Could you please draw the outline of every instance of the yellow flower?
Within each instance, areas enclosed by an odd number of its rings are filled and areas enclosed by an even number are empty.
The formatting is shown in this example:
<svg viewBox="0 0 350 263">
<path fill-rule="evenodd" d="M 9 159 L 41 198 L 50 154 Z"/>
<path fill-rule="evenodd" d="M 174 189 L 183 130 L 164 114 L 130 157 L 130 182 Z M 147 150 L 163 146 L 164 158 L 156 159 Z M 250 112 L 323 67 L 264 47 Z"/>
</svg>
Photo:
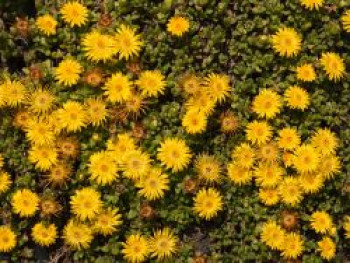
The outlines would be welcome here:
<svg viewBox="0 0 350 263">
<path fill-rule="evenodd" d="M 0 170 L 0 194 L 6 192 L 10 187 L 12 183 L 11 178 L 9 173 L 5 172 Z"/>
<path fill-rule="evenodd" d="M 76 60 L 68 58 L 61 61 L 55 71 L 55 78 L 58 82 L 58 83 L 68 87 L 77 84 L 78 81 L 80 77 L 79 74 L 81 74 L 82 70 L 82 66 Z"/>
<path fill-rule="evenodd" d="M 293 163 L 295 168 L 297 169 L 299 173 L 307 173 L 315 171 L 318 167 L 320 161 L 320 157 L 319 154 L 315 148 L 310 145 L 303 144 L 295 150 Z"/>
<path fill-rule="evenodd" d="M 122 25 L 120 28 L 119 27 L 115 36 L 115 46 L 119 54 L 119 58 L 121 59 L 125 58 L 127 60 L 131 58 L 132 56 L 136 56 L 139 54 L 141 47 L 143 44 L 141 40 L 140 41 L 141 36 L 134 33 L 136 31 L 128 26 Z"/>
<path fill-rule="evenodd" d="M 343 227 L 345 231 L 345 237 L 348 239 L 350 239 L 350 216 L 347 216 L 345 219 L 345 221 Z"/>
<path fill-rule="evenodd" d="M 292 86 L 285 90 L 284 97 L 284 99 L 288 107 L 292 108 L 293 109 L 299 109 L 303 111 L 303 110 L 307 109 L 310 103 L 310 100 L 309 95 L 306 90 L 300 87 L 296 86 Z"/>
<path fill-rule="evenodd" d="M 296 55 L 300 52 L 301 48 L 301 42 L 302 40 L 298 33 L 294 30 L 296 29 L 285 27 L 281 27 L 276 34 L 272 36 L 272 40 L 273 48 L 280 56 L 284 56 L 289 57 Z"/>
<path fill-rule="evenodd" d="M 304 192 L 305 193 L 315 193 L 319 191 L 323 185 L 324 181 L 324 179 L 320 173 L 304 173 L 306 174 L 301 174 L 299 177 L 300 185 Z"/>
<path fill-rule="evenodd" d="M 160 94 L 163 94 L 166 84 L 166 80 L 165 82 L 164 77 L 160 71 L 156 70 L 151 71 L 147 70 L 148 71 L 143 71 L 140 75 L 138 80 L 135 83 L 139 88 L 144 96 L 149 97 L 156 97 Z"/>
<path fill-rule="evenodd" d="M 312 229 L 314 229 L 316 233 L 325 234 L 332 229 L 333 225 L 332 219 L 328 213 L 324 211 L 315 211 L 311 216 L 310 220 Z"/>
<path fill-rule="evenodd" d="M 132 83 L 127 76 L 119 72 L 117 72 L 112 75 L 106 82 L 104 87 L 103 88 L 105 91 L 104 95 L 105 94 L 110 102 L 114 103 L 118 102 L 119 103 L 124 102 L 131 98 L 132 94 L 132 89 L 133 85 Z"/>
<path fill-rule="evenodd" d="M 111 140 L 111 139 L 107 141 L 107 150 L 111 152 L 114 159 L 118 164 L 122 163 L 125 158 L 125 156 L 136 149 L 135 141 L 134 140 L 128 133 L 117 134 L 117 139 L 115 140 Z"/>
<path fill-rule="evenodd" d="M 335 175 L 333 174 L 339 173 L 339 172 L 341 168 L 341 163 L 338 156 L 331 155 L 323 158 L 321 158 L 318 169 L 318 171 L 322 176 L 325 179 L 329 179 L 333 177 Z"/>
<path fill-rule="evenodd" d="M 152 252 L 152 257 L 156 257 L 159 261 L 170 258 L 177 251 L 177 247 L 178 239 L 169 228 L 166 227 L 161 230 L 154 232 L 153 237 L 150 238 L 149 243 L 149 247 L 151 254 Z"/>
<path fill-rule="evenodd" d="M 48 14 L 47 14 L 37 17 L 37 18 L 35 23 L 38 29 L 42 32 L 48 36 L 56 34 L 56 30 L 57 22 L 54 17 Z"/>
<path fill-rule="evenodd" d="M 232 158 L 235 162 L 235 163 L 239 164 L 239 166 L 246 168 L 250 168 L 254 165 L 256 153 L 255 155 L 255 149 L 253 149 L 250 145 L 246 143 L 243 143 L 241 144 L 233 150 L 232 154 Z"/>
<path fill-rule="evenodd" d="M 273 188 L 259 188 L 259 198 L 265 205 L 270 206 L 274 205 L 278 203 L 280 198 L 279 199 L 279 194 L 277 189 Z"/>
<path fill-rule="evenodd" d="M 202 218 L 209 220 L 217 215 L 217 213 L 223 209 L 223 202 L 222 197 L 218 191 L 216 189 L 212 188 L 207 188 L 209 189 L 201 189 L 197 194 L 194 199 L 194 211 Z"/>
<path fill-rule="evenodd" d="M 79 27 L 83 26 L 87 21 L 88 13 L 88 9 L 83 5 L 75 1 L 71 2 L 69 2 L 63 5 L 60 11 L 62 15 L 64 21 L 72 27 L 76 26 Z"/>
<path fill-rule="evenodd" d="M 265 162 L 269 163 L 273 163 L 277 161 L 279 157 L 279 150 L 275 143 L 273 142 L 269 142 L 269 143 L 262 145 L 257 149 L 257 158 L 262 161 Z"/>
<path fill-rule="evenodd" d="M 182 120 L 182 125 L 185 129 L 187 133 L 192 134 L 202 133 L 205 131 L 207 124 L 207 118 L 204 112 L 202 111 L 194 110 L 191 110 L 187 111 Z"/>
<path fill-rule="evenodd" d="M 259 145 L 267 143 L 270 139 L 272 135 L 272 129 L 267 122 L 263 121 L 253 121 L 247 125 L 246 132 L 246 136 L 249 141 L 255 144 Z"/>
<path fill-rule="evenodd" d="M 53 129 L 53 128 L 47 121 L 34 120 L 30 121 L 29 121 L 28 125 L 25 130 L 27 139 L 33 144 L 31 145 L 39 145 L 37 146 L 46 145 L 51 145 L 53 144 L 55 139 L 55 135 Z"/>
<path fill-rule="evenodd" d="M 174 172 L 178 172 L 184 170 L 189 164 L 192 156 L 190 148 L 186 144 L 184 140 L 177 138 L 166 138 L 161 144 L 158 150 L 157 158 L 166 168 L 170 169 Z"/>
<path fill-rule="evenodd" d="M 321 255 L 322 258 L 328 260 L 328 261 L 334 258 L 335 257 L 336 249 L 336 245 L 332 239 L 328 237 L 323 237 L 322 240 L 318 241 L 317 243 L 318 247 L 318 251 L 320 251 Z"/>
<path fill-rule="evenodd" d="M 56 164 L 58 160 L 58 154 L 56 148 L 51 146 L 51 145 L 35 145 L 30 148 L 28 157 L 30 162 L 35 163 L 36 168 L 43 171 L 49 170 L 52 166 Z"/>
<path fill-rule="evenodd" d="M 316 78 L 316 74 L 313 66 L 311 65 L 313 64 L 304 64 L 302 65 L 297 67 L 296 69 L 297 75 L 297 79 L 302 81 L 309 82 L 314 81 Z"/>
<path fill-rule="evenodd" d="M 284 258 L 291 259 L 295 259 L 301 255 L 304 250 L 304 241 L 300 235 L 293 232 L 289 233 L 288 232 L 285 236 L 282 251 L 282 253 L 281 253 Z"/>
<path fill-rule="evenodd" d="M 189 97 L 185 103 L 185 107 L 186 107 L 188 111 L 195 111 L 200 112 L 206 115 L 210 115 L 214 111 L 215 103 L 214 99 L 206 92 L 202 92 L 205 90 L 203 90 L 197 94 L 190 97 Z"/>
<path fill-rule="evenodd" d="M 199 179 L 207 183 L 219 182 L 222 171 L 222 165 L 220 161 L 214 156 L 213 156 L 206 154 L 200 154 L 196 159 L 194 167 L 198 176 Z"/>
<path fill-rule="evenodd" d="M 345 31 L 350 32 L 350 10 L 348 10 L 342 15 L 341 20 L 341 21 L 345 30 Z"/>
<path fill-rule="evenodd" d="M 106 151 L 102 151 L 92 154 L 90 157 L 88 167 L 89 165 L 90 178 L 97 182 L 98 184 L 103 185 L 107 185 L 112 183 L 117 178 L 118 174 L 118 166 L 113 157 L 111 153 Z"/>
<path fill-rule="evenodd" d="M 183 89 L 184 93 L 187 95 L 193 95 L 201 90 L 202 85 L 202 81 L 200 77 L 195 75 L 196 74 L 186 74 L 186 75 L 182 77 L 180 84 Z"/>
<path fill-rule="evenodd" d="M 59 117 L 60 125 L 64 128 L 69 132 L 74 132 L 79 131 L 83 126 L 84 128 L 87 124 L 87 114 L 85 110 L 83 105 L 78 102 L 70 100 L 63 104 L 62 109 L 61 108 L 58 115 Z"/>
<path fill-rule="evenodd" d="M 338 81 L 339 80 L 344 77 L 345 71 L 345 66 L 344 59 L 341 58 L 338 54 L 331 52 L 327 52 L 322 54 L 321 59 L 321 64 L 323 67 L 330 80 Z"/>
<path fill-rule="evenodd" d="M 114 54 L 116 54 L 117 51 L 115 47 L 115 43 L 114 39 L 110 36 L 108 35 L 102 34 L 96 31 L 92 31 L 84 36 L 82 42 L 82 48 L 86 53 L 86 57 L 90 60 L 94 62 L 98 62 L 101 61 L 105 62 L 110 59 L 111 59 Z"/>
<path fill-rule="evenodd" d="M 336 149 L 338 146 L 338 139 L 335 134 L 325 127 L 324 129 L 318 129 L 315 134 L 311 137 L 311 145 L 319 151 L 321 155 L 329 156 L 330 155 L 334 154 Z"/>
<path fill-rule="evenodd" d="M 254 99 L 252 105 L 252 109 L 260 118 L 264 118 L 265 117 L 268 119 L 273 118 L 280 112 L 282 104 L 281 101 L 282 101 L 280 96 L 276 92 L 269 89 L 264 89 L 259 92 L 259 93 Z"/>
<path fill-rule="evenodd" d="M 101 234 L 105 236 L 113 234 L 117 229 L 116 228 L 122 224 L 121 217 L 119 213 L 119 209 L 117 208 L 113 209 L 109 208 L 104 210 L 103 210 L 98 214 L 96 215 L 95 220 L 93 223 L 93 227 L 94 231 Z"/>
<path fill-rule="evenodd" d="M 300 145 L 301 140 L 297 130 L 294 128 L 285 128 L 281 130 L 278 132 L 279 136 L 277 140 L 277 143 L 280 148 L 286 150 L 292 150 L 296 148 Z"/>
<path fill-rule="evenodd" d="M 90 124 L 91 122 L 92 126 L 98 126 L 102 125 L 105 121 L 108 115 L 108 113 L 107 106 L 105 102 L 98 98 L 90 98 L 86 100 L 84 104 L 86 109 L 87 118 Z"/>
<path fill-rule="evenodd" d="M 289 176 L 283 178 L 283 181 L 279 184 L 278 189 L 281 200 L 284 203 L 291 206 L 295 206 L 300 203 L 300 202 L 303 198 L 302 194 L 302 190 L 298 178 L 297 178 Z"/>
<path fill-rule="evenodd" d="M 278 225 L 273 221 L 268 221 L 262 226 L 261 235 L 261 240 L 268 246 L 273 249 L 277 250 L 281 250 L 283 247 L 284 241 L 286 234 L 284 230 Z"/>
<path fill-rule="evenodd" d="M 300 0 L 302 6 L 304 6 L 306 8 L 311 10 L 314 9 L 318 10 L 324 3 L 324 0 Z"/>
<path fill-rule="evenodd" d="M 145 197 L 148 200 L 154 200 L 162 198 L 164 195 L 164 191 L 169 189 L 169 182 L 168 175 L 162 173 L 161 169 L 157 168 L 152 168 L 146 175 L 142 176 L 138 185 L 136 185 L 140 188 L 139 193 L 140 195 Z"/>
<path fill-rule="evenodd" d="M 6 80 L 3 84 L 0 85 L 0 106 L 1 104 L 1 97 L 5 98 L 4 103 L 6 106 L 15 107 L 24 102 L 27 96 L 27 91 L 23 84 L 21 82 L 17 81 Z"/>
<path fill-rule="evenodd" d="M 167 31 L 171 34 L 177 36 L 181 36 L 185 33 L 189 31 L 190 24 L 188 19 L 184 17 L 180 16 L 175 16 L 171 18 L 170 18 L 167 24 Z"/>
<path fill-rule="evenodd" d="M 282 180 L 282 176 L 283 176 L 285 172 L 283 168 L 282 168 L 276 164 L 273 164 L 261 163 L 256 167 L 254 171 L 254 175 L 256 179 L 256 182 L 263 187 L 275 187 Z"/>
<path fill-rule="evenodd" d="M 122 246 L 123 246 L 122 253 L 124 258 L 127 262 L 136 263 L 140 263 L 145 261 L 150 253 L 147 239 L 143 236 L 139 234 L 135 234 L 128 236 L 125 243 L 123 241 Z"/>
<path fill-rule="evenodd" d="M 79 250 L 88 248 L 93 238 L 93 235 L 91 227 L 85 224 L 70 220 L 64 228 L 63 231 L 63 238 L 66 244 L 72 248 L 75 249 Z"/>
<path fill-rule="evenodd" d="M 48 225 L 42 222 L 35 224 L 33 228 L 32 229 L 32 237 L 34 241 L 42 246 L 49 246 L 55 243 L 57 236 L 57 229 L 55 225 L 53 224 L 48 224 Z"/>
<path fill-rule="evenodd" d="M 13 212 L 17 214 L 21 217 L 29 217 L 33 216 L 38 209 L 40 199 L 39 198 L 37 194 L 33 192 L 28 189 L 19 189 L 13 194 L 11 202 L 13 208 Z"/>
<path fill-rule="evenodd" d="M 28 97 L 29 111 L 30 111 L 36 114 L 45 114 L 49 112 L 52 108 L 53 107 L 56 100 L 56 98 L 52 93 L 52 92 L 47 89 L 38 88 L 33 92 L 28 95 Z"/>
<path fill-rule="evenodd" d="M 248 184 L 252 179 L 253 175 L 252 171 L 248 168 L 243 167 L 236 161 L 232 161 L 234 162 L 229 163 L 227 169 L 228 175 L 230 180 L 234 183 L 240 186 Z"/>
<path fill-rule="evenodd" d="M 17 238 L 15 233 L 11 230 L 10 226 L 5 225 L 1 225 L 3 226 L 0 226 L 0 252 L 8 252 L 12 250 L 16 246 L 17 242 Z"/>
<path fill-rule="evenodd" d="M 151 160 L 149 155 L 148 154 L 141 151 L 141 150 L 137 149 L 126 153 L 125 157 L 122 164 L 123 174 L 126 177 L 130 179 L 137 180 L 144 176 L 149 172 Z"/>
<path fill-rule="evenodd" d="M 80 220 L 91 219 L 95 218 L 97 214 L 101 211 L 102 206 L 102 202 L 100 198 L 101 196 L 99 192 L 90 187 L 86 187 L 79 190 L 76 190 L 75 195 L 71 197 L 70 203 L 72 211 Z"/>
<path fill-rule="evenodd" d="M 204 83 L 203 81 L 204 88 L 208 90 L 207 91 L 210 97 L 213 98 L 214 102 L 220 102 L 218 103 L 225 101 L 225 99 L 230 93 L 230 86 L 229 82 L 230 80 L 228 76 L 223 74 L 218 74 L 212 73 L 210 74 L 204 78 Z"/>
</svg>

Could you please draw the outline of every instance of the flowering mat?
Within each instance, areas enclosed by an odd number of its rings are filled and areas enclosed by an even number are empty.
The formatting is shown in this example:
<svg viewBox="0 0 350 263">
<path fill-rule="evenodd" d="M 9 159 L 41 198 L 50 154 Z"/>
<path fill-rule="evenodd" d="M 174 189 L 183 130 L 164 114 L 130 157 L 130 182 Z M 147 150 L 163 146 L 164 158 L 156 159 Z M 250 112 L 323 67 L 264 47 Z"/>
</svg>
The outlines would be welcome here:
<svg viewBox="0 0 350 263">
<path fill-rule="evenodd" d="M 195 262 L 348 262 L 350 258 L 350 141 L 350 93 L 348 68 L 350 64 L 350 2 L 345 0 L 237 0 L 168 0 L 34 1 L 1 1 L 0 41 L 0 262 Z"/>
</svg>

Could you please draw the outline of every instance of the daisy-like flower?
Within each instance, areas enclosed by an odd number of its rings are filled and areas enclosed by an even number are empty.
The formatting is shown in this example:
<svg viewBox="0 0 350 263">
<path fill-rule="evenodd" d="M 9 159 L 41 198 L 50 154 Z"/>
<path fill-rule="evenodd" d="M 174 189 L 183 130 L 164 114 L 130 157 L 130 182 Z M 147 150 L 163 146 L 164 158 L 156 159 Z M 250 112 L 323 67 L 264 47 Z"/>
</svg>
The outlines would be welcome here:
<svg viewBox="0 0 350 263">
<path fill-rule="evenodd" d="M 323 237 L 322 240 L 318 241 L 317 243 L 318 247 L 318 251 L 320 251 L 321 257 L 326 260 L 328 261 L 334 258 L 335 257 L 336 249 L 336 245 L 334 241 L 331 238 L 327 237 Z"/>
<path fill-rule="evenodd" d="M 300 235 L 293 232 L 291 232 L 286 234 L 284 240 L 282 250 L 282 256 L 287 259 L 295 259 L 299 256 L 301 255 L 304 250 L 304 241 L 302 237 Z"/>
<path fill-rule="evenodd" d="M 300 52 L 301 48 L 301 44 L 302 40 L 300 36 L 295 30 L 296 29 L 285 27 L 281 27 L 276 34 L 272 36 L 272 41 L 273 49 L 281 56 L 291 57 L 298 54 Z"/>
<path fill-rule="evenodd" d="M 314 68 L 312 64 L 304 64 L 300 66 L 299 66 L 296 68 L 297 78 L 299 80 L 307 82 L 311 82 L 315 80 L 316 78 L 316 74 Z"/>
<path fill-rule="evenodd" d="M 125 58 L 127 60 L 134 56 L 137 56 L 139 53 L 143 44 L 141 40 L 140 39 L 140 35 L 135 34 L 135 30 L 128 26 L 122 25 L 121 27 L 117 29 L 117 32 L 115 36 L 115 46 L 118 51 L 119 55 L 120 60 L 121 59 Z"/>
<path fill-rule="evenodd" d="M 275 142 L 270 142 L 260 146 L 257 150 L 257 158 L 262 161 L 269 164 L 275 163 L 279 158 L 279 150 Z"/>
<path fill-rule="evenodd" d="M 219 182 L 222 171 L 222 165 L 220 161 L 214 156 L 213 156 L 206 154 L 200 154 L 196 159 L 194 167 L 198 176 L 199 179 L 207 183 Z"/>
<path fill-rule="evenodd" d="M 103 235 L 106 236 L 110 235 L 117 231 L 117 227 L 121 225 L 122 223 L 121 218 L 121 214 L 119 214 L 119 212 L 118 208 L 113 209 L 109 208 L 104 210 L 103 210 L 95 216 L 95 219 L 93 223 L 93 227 L 94 231 Z"/>
<path fill-rule="evenodd" d="M 342 14 L 341 21 L 345 30 L 350 33 L 350 10 L 347 10 L 343 15 Z"/>
<path fill-rule="evenodd" d="M 279 184 L 278 189 L 281 200 L 284 203 L 291 206 L 295 206 L 300 203 L 303 198 L 302 194 L 303 194 L 299 179 L 295 177 L 289 176 L 283 178 L 282 182 Z"/>
<path fill-rule="evenodd" d="M 206 128 L 207 124 L 207 118 L 204 112 L 195 110 L 191 110 L 187 111 L 182 120 L 182 125 L 185 129 L 187 133 L 192 134 L 196 134 L 204 132 Z"/>
<path fill-rule="evenodd" d="M 156 257 L 158 261 L 171 258 L 173 254 L 175 254 L 177 250 L 177 247 L 178 239 L 170 229 L 166 227 L 161 230 L 154 232 L 153 237 L 150 238 L 149 243 L 149 249 L 151 253 L 152 257 Z"/>
<path fill-rule="evenodd" d="M 184 170 L 189 164 L 192 156 L 190 148 L 186 144 L 184 140 L 177 138 L 168 138 L 163 141 L 158 149 L 157 157 L 166 168 L 170 169 L 174 172 L 178 172 Z"/>
<path fill-rule="evenodd" d="M 315 193 L 319 191 L 322 187 L 325 180 L 321 173 L 306 173 L 299 175 L 299 177 L 300 185 L 304 193 Z"/>
<path fill-rule="evenodd" d="M 110 184 L 117 178 L 118 174 L 118 167 L 111 153 L 107 151 L 102 151 L 94 153 L 90 156 L 89 165 L 89 171 L 91 175 L 90 178 L 97 182 L 98 184 L 102 185 L 106 185 Z"/>
<path fill-rule="evenodd" d="M 324 211 L 315 211 L 311 216 L 310 220 L 312 229 L 314 229 L 316 233 L 325 234 L 332 229 L 333 225 L 332 219 L 328 213 Z"/>
<path fill-rule="evenodd" d="M 283 168 L 276 164 L 270 164 L 262 162 L 256 167 L 254 171 L 254 175 L 256 179 L 256 182 L 263 187 L 275 187 L 282 180 L 282 176 L 283 176 L 285 172 Z"/>
<path fill-rule="evenodd" d="M 338 139 L 335 134 L 328 129 L 318 129 L 315 134 L 311 137 L 311 145 L 317 149 L 321 154 L 321 155 L 325 155 L 327 156 L 335 153 L 335 151 L 338 146 Z"/>
<path fill-rule="evenodd" d="M 17 214 L 21 217 L 30 217 L 34 215 L 38 209 L 40 199 L 39 198 L 37 194 L 28 189 L 18 189 L 13 195 L 11 200 L 11 204 L 13 209 L 13 212 Z"/>
<path fill-rule="evenodd" d="M 136 150 L 136 147 L 134 139 L 127 133 L 120 133 L 122 134 L 118 134 L 116 140 L 109 139 L 107 142 L 107 151 L 109 151 L 112 153 L 112 157 L 114 157 L 114 159 L 118 164 L 123 163 L 123 159 L 124 160 L 126 155 L 135 150 Z"/>
<path fill-rule="evenodd" d="M 140 149 L 136 149 L 125 154 L 125 157 L 122 162 L 121 165 L 123 171 L 123 175 L 128 178 L 137 181 L 148 173 L 151 167 L 151 160 L 150 156 L 146 153 L 141 151 Z"/>
<path fill-rule="evenodd" d="M 269 119 L 274 117 L 280 112 L 282 104 L 282 100 L 280 96 L 275 91 L 268 89 L 264 89 L 259 92 L 259 93 L 254 99 L 252 105 L 252 109 L 260 118 L 264 118 L 265 116 L 268 120 Z"/>
<path fill-rule="evenodd" d="M 134 263 L 138 263 L 145 262 L 150 252 L 149 249 L 148 241 L 145 237 L 140 234 L 134 234 L 127 237 L 126 241 L 122 243 L 123 248 L 121 252 L 122 252 L 124 258 L 127 262 Z"/>
<path fill-rule="evenodd" d="M 205 89 L 207 89 L 207 91 L 210 97 L 213 98 L 214 102 L 218 102 L 220 103 L 224 101 L 229 94 L 231 88 L 229 83 L 230 81 L 228 76 L 223 74 L 218 74 L 212 73 L 210 74 L 204 78 L 203 84 Z"/>
<path fill-rule="evenodd" d="M 105 122 L 108 115 L 107 105 L 106 104 L 102 99 L 98 98 L 90 98 L 86 100 L 85 100 L 84 104 L 85 106 L 88 122 L 92 124 L 92 126 L 99 126 L 103 124 Z"/>
<path fill-rule="evenodd" d="M 48 14 L 45 15 L 37 17 L 35 24 L 39 30 L 48 36 L 56 34 L 57 21 L 56 21 L 54 17 Z"/>
<path fill-rule="evenodd" d="M 299 109 L 303 111 L 308 108 L 309 104 L 310 104 L 310 100 L 308 92 L 304 89 L 300 87 L 296 86 L 292 86 L 285 90 L 284 97 L 284 101 L 286 102 L 287 106 L 293 109 Z"/>
<path fill-rule="evenodd" d="M 250 123 L 249 123 L 246 128 L 246 138 L 251 142 L 255 144 L 259 145 L 267 143 L 270 139 L 272 135 L 272 129 L 270 125 L 266 122 L 264 121 L 254 121 Z"/>
<path fill-rule="evenodd" d="M 82 40 L 82 48 L 84 52 L 85 50 L 85 56 L 90 60 L 94 62 L 98 62 L 101 61 L 105 62 L 110 59 L 115 55 L 117 51 L 115 47 L 115 41 L 112 36 L 106 35 L 107 34 L 102 34 L 96 31 L 92 31 L 84 36 Z"/>
<path fill-rule="evenodd" d="M 87 125 L 87 115 L 84 107 L 81 103 L 74 101 L 69 100 L 63 104 L 63 108 L 59 110 L 58 114 L 59 120 L 59 124 L 69 132 L 74 132 L 79 131 L 79 130 Z"/>
<path fill-rule="evenodd" d="M 333 52 L 327 52 L 322 54 L 320 61 L 322 66 L 330 80 L 337 81 L 344 77 L 345 73 L 345 66 L 344 59 L 343 59 L 337 54 Z"/>
<path fill-rule="evenodd" d="M 330 155 L 320 159 L 320 162 L 318 168 L 319 173 L 321 174 L 324 179 L 328 179 L 332 178 L 335 174 L 340 172 L 341 167 L 341 163 L 340 158 L 334 155 Z"/>
<path fill-rule="evenodd" d="M 185 33 L 189 31 L 190 25 L 190 23 L 188 19 L 184 17 L 180 16 L 175 16 L 171 18 L 170 18 L 167 24 L 167 31 L 173 35 L 177 36 L 181 36 Z"/>
<path fill-rule="evenodd" d="M 229 163 L 227 169 L 228 176 L 231 181 L 239 186 L 248 184 L 252 179 L 253 177 L 253 173 L 249 168 L 243 167 L 236 161 Z"/>
<path fill-rule="evenodd" d="M 300 173 L 305 173 L 314 172 L 318 167 L 320 161 L 320 157 L 318 151 L 311 145 L 304 144 L 297 148 L 294 153 L 294 158 L 293 162 L 294 166 L 298 171 Z"/>
<path fill-rule="evenodd" d="M 56 148 L 51 145 L 35 145 L 30 148 L 28 157 L 30 162 L 35 163 L 36 168 L 43 171 L 47 171 L 48 170 L 57 163 L 58 159 L 58 154 Z"/>
<path fill-rule="evenodd" d="M 284 230 L 278 225 L 273 221 L 268 221 L 262 226 L 261 235 L 261 239 L 265 244 L 271 248 L 276 250 L 280 250 L 283 248 L 284 240 L 286 234 Z"/>
<path fill-rule="evenodd" d="M 6 172 L 0 170 L 0 194 L 6 192 L 10 187 L 12 183 L 11 179 L 10 174 L 9 174 Z"/>
<path fill-rule="evenodd" d="M 16 80 L 12 81 L 8 79 L 5 82 L 0 85 L 0 105 L 1 107 L 2 103 L 6 106 L 15 107 L 25 102 L 27 95 L 27 90 L 24 85 L 20 82 Z"/>
<path fill-rule="evenodd" d="M 101 211 L 102 206 L 102 202 L 100 198 L 101 196 L 99 192 L 90 187 L 86 187 L 79 190 L 76 190 L 75 194 L 71 197 L 70 203 L 72 211 L 78 218 L 82 220 L 95 218 L 97 214 Z"/>
<path fill-rule="evenodd" d="M 279 199 L 279 194 L 277 189 L 273 188 L 259 188 L 259 198 L 264 205 L 270 206 L 274 205 L 278 203 L 280 198 Z"/>
<path fill-rule="evenodd" d="M 42 246 L 49 246 L 55 243 L 57 236 L 57 227 L 53 224 L 46 224 L 42 222 L 38 222 L 40 223 L 35 224 L 32 229 L 32 237 L 35 243 L 36 243 Z"/>
<path fill-rule="evenodd" d="M 160 71 L 156 70 L 151 71 L 147 70 L 148 71 L 143 71 L 140 75 L 138 79 L 135 83 L 141 91 L 142 95 L 146 96 L 147 97 L 156 97 L 164 93 L 164 91 L 166 84 L 165 78 Z"/>
<path fill-rule="evenodd" d="M 238 164 L 242 167 L 246 168 L 250 168 L 254 165 L 255 161 L 256 154 L 255 153 L 255 149 L 253 149 L 250 145 L 246 143 L 242 143 L 233 150 L 232 155 L 232 159 Z"/>
<path fill-rule="evenodd" d="M 0 225 L 0 252 L 9 252 L 13 249 L 14 249 L 17 243 L 17 239 L 16 234 L 12 231 L 10 226 L 6 225 L 2 225 L 1 227 Z"/>
<path fill-rule="evenodd" d="M 168 175 L 162 173 L 161 169 L 157 168 L 152 168 L 146 175 L 142 176 L 138 185 L 139 189 L 140 187 L 139 194 L 144 197 L 148 200 L 154 200 L 162 198 L 164 196 L 164 192 L 169 189 L 169 182 Z"/>
<path fill-rule="evenodd" d="M 55 78 L 58 82 L 58 83 L 68 87 L 75 85 L 78 81 L 80 77 L 79 75 L 80 75 L 82 71 L 82 67 L 79 62 L 73 59 L 68 58 L 60 62 L 58 66 L 55 71 Z"/>
<path fill-rule="evenodd" d="M 31 120 L 25 130 L 27 139 L 34 145 L 51 145 L 53 144 L 55 139 L 55 135 L 53 129 L 53 127 L 47 121 L 41 120 Z"/>
<path fill-rule="evenodd" d="M 133 83 L 129 80 L 128 76 L 125 75 L 119 72 L 117 72 L 112 75 L 106 82 L 104 87 L 102 88 L 106 91 L 103 93 L 107 96 L 107 100 L 113 103 L 119 103 L 124 102 L 131 98 L 132 97 L 132 93 Z"/>
<path fill-rule="evenodd" d="M 72 248 L 72 249 L 76 249 L 79 250 L 88 248 L 93 238 L 93 235 L 92 228 L 86 224 L 82 223 L 72 220 L 70 220 L 63 230 L 63 237 L 65 244 Z"/>
<path fill-rule="evenodd" d="M 194 211 L 202 218 L 209 220 L 216 216 L 218 212 L 222 210 L 223 208 L 223 202 L 221 194 L 215 189 L 213 188 L 209 188 L 207 189 L 201 189 L 197 194 L 194 199 Z"/>
<path fill-rule="evenodd" d="M 80 27 L 86 24 L 88 16 L 88 9 L 83 5 L 75 1 L 71 2 L 69 2 L 63 5 L 60 11 L 62 15 L 64 22 L 65 22 L 71 26 L 69 27 L 73 27 L 75 26 Z"/>
<path fill-rule="evenodd" d="M 29 106 L 29 111 L 39 115 L 42 114 L 44 115 L 50 111 L 54 105 L 56 98 L 49 89 L 38 88 L 33 92 L 29 94 L 28 95 L 27 102 Z"/>
<path fill-rule="evenodd" d="M 310 10 L 314 9 L 318 10 L 324 3 L 324 0 L 300 0 L 301 5 L 305 7 L 306 9 L 310 9 Z"/>
<path fill-rule="evenodd" d="M 292 150 L 299 146 L 301 141 L 300 136 L 295 128 L 284 128 L 278 132 L 279 136 L 277 140 L 277 144 L 281 149 L 288 150 Z"/>
</svg>

